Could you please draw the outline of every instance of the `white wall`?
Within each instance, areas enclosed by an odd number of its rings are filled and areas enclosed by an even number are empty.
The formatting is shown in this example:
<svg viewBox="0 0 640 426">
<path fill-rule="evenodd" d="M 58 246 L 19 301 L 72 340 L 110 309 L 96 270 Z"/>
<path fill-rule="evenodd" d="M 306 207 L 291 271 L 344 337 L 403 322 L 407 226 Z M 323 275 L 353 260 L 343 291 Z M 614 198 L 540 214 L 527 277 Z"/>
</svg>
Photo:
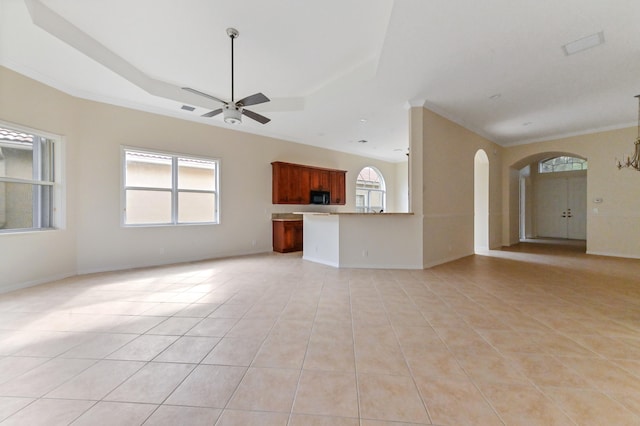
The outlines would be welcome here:
<svg viewBox="0 0 640 426">
<path fill-rule="evenodd" d="M 409 269 L 422 269 L 421 242 L 418 232 L 422 221 L 411 214 L 386 214 L 356 214 L 322 215 L 315 214 L 305 215 L 304 222 L 304 243 L 303 258 L 312 261 L 336 267 L 349 268 Z"/>
<path fill-rule="evenodd" d="M 397 269 L 420 269 L 422 265 L 419 234 L 415 231 L 420 229 L 420 220 L 413 215 L 400 215 L 368 214 L 366 215 L 339 215 L 340 237 L 339 257 L 341 267 L 362 268 Z"/>
<path fill-rule="evenodd" d="M 0 291 L 78 273 L 102 271 L 269 251 L 272 247 L 271 213 L 305 209 L 309 210 L 328 209 L 350 211 L 355 210 L 355 183 L 357 174 L 364 166 L 373 165 L 384 174 L 391 203 L 396 204 L 395 189 L 398 185 L 396 164 L 245 133 L 75 98 L 0 67 L 0 120 L 6 121 L 64 136 L 66 145 L 67 229 L 26 234 L 0 235 Z M 120 226 L 121 202 L 121 177 L 120 150 L 121 145 L 221 158 L 221 225 L 168 227 L 124 228 Z M 347 206 L 291 206 L 271 204 L 271 162 L 276 160 L 346 170 Z"/>
<path fill-rule="evenodd" d="M 339 215 L 305 215 L 303 223 L 303 259 L 336 267 L 340 266 L 340 231 Z"/>
</svg>

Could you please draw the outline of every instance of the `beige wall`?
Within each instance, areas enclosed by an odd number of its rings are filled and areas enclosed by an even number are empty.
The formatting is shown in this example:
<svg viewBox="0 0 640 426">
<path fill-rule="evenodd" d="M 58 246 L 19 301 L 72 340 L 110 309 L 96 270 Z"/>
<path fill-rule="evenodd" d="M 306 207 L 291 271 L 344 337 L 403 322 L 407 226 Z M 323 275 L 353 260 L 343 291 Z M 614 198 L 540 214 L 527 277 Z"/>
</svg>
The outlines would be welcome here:
<svg viewBox="0 0 640 426">
<path fill-rule="evenodd" d="M 502 170 L 501 147 L 433 112 L 423 108 L 413 108 L 411 115 L 413 122 L 420 121 L 422 148 L 422 175 L 417 178 L 422 180 L 423 236 L 423 259 L 426 267 L 473 254 L 474 250 L 474 159 L 477 151 L 483 148 L 489 159 L 489 248 L 500 247 L 501 237 L 501 174 Z M 420 186 L 412 186 L 413 191 L 420 191 Z M 415 142 L 411 146 L 413 155 Z"/>
<path fill-rule="evenodd" d="M 587 253 L 640 258 L 640 173 L 632 170 L 618 170 L 615 166 L 615 159 L 633 153 L 636 128 L 627 128 L 536 143 L 505 148 L 505 158 L 503 164 L 503 211 L 505 219 L 503 226 L 503 245 L 510 245 L 518 242 L 518 208 L 517 193 L 517 170 L 514 178 L 514 171 L 533 161 L 555 154 L 571 154 L 586 158 L 588 162 L 587 181 Z M 602 198 L 603 202 L 599 205 L 592 201 L 597 198 Z"/>
<path fill-rule="evenodd" d="M 399 212 L 409 212 L 409 183 L 408 176 L 409 172 L 408 161 L 404 161 L 396 165 L 396 174 L 395 179 L 397 184 L 395 190 L 395 200 L 396 202 L 394 211 Z"/>
<path fill-rule="evenodd" d="M 387 183 L 389 211 L 403 211 L 406 201 L 402 176 L 410 175 L 410 207 L 418 218 L 417 231 L 424 265 L 428 266 L 473 254 L 473 174 L 475 153 L 482 148 L 488 154 L 490 167 L 490 196 L 489 243 L 492 248 L 518 241 L 518 169 L 544 153 L 569 153 L 589 159 L 587 232 L 589 253 L 640 257 L 640 199 L 637 195 L 640 184 L 640 173 L 628 170 L 618 171 L 614 166 L 614 157 L 632 153 L 635 129 L 625 129 L 515 147 L 505 149 L 424 108 L 414 107 L 409 110 L 411 156 L 408 164 L 395 164 L 284 141 L 78 99 L 0 67 L 0 120 L 63 136 L 66 226 L 62 230 L 0 235 L 0 291 L 84 272 L 108 270 L 269 251 L 271 247 L 271 213 L 298 210 L 354 210 L 356 175 L 364 167 L 372 164 L 382 172 Z M 221 158 L 221 224 L 214 226 L 124 228 L 120 226 L 121 198 L 120 149 L 121 145 Z M 288 206 L 271 204 L 271 162 L 277 160 L 347 170 L 347 205 L 343 207 L 329 206 Z M 602 197 L 604 202 L 594 207 L 592 199 Z"/>
<path fill-rule="evenodd" d="M 65 141 L 66 228 L 61 230 L 20 234 L 0 235 L 0 291 L 83 272 L 100 271 L 243 254 L 271 251 L 271 213 L 276 212 L 327 209 L 353 211 L 355 207 L 355 186 L 357 173 L 365 166 L 373 165 L 383 173 L 387 185 L 389 206 L 397 206 L 397 168 L 396 164 L 245 133 L 75 98 L 0 67 L 0 120 L 63 136 Z M 122 145 L 211 157 L 221 159 L 221 202 L 220 225 L 200 226 L 125 228 L 120 226 L 121 198 L 121 180 L 120 149 Z M 288 206 L 271 204 L 271 162 L 276 160 L 346 170 L 347 206 Z"/>
<path fill-rule="evenodd" d="M 66 153 L 66 176 L 62 177 L 66 184 L 65 199 L 67 214 L 67 224 L 64 229 L 53 231 L 7 234 L 0 237 L 0 291 L 75 274 L 76 270 L 76 238 L 77 233 L 75 204 L 76 200 L 76 156 L 78 141 L 77 132 L 75 128 L 77 103 L 73 98 L 49 87 L 34 82 L 0 66 L 0 120 L 11 123 L 50 133 L 65 135 Z"/>
</svg>

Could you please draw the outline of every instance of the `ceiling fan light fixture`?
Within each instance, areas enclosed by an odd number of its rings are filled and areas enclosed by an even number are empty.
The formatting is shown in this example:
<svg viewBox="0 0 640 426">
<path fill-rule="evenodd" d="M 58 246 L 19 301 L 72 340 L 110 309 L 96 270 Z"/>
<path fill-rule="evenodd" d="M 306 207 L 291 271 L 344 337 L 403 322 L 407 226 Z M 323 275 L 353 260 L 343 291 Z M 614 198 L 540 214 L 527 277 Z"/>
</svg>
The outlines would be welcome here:
<svg viewBox="0 0 640 426">
<path fill-rule="evenodd" d="M 228 105 L 224 105 L 223 110 L 223 115 L 225 123 L 234 125 L 235 124 L 240 124 L 242 121 L 242 109 L 237 107 Z"/>
</svg>

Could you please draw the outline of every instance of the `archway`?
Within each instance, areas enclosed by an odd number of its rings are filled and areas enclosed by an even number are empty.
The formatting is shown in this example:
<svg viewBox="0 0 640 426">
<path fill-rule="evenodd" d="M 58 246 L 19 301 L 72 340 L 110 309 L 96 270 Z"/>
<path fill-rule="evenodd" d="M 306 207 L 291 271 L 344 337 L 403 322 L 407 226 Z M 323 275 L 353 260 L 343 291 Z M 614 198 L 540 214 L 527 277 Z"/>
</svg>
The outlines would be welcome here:
<svg viewBox="0 0 640 426">
<path fill-rule="evenodd" d="M 584 170 L 567 168 L 561 163 L 560 172 L 553 167 L 549 170 L 548 162 L 561 159 L 586 160 L 586 157 L 578 153 L 562 151 L 546 151 L 527 156 L 513 163 L 509 168 L 509 243 L 514 244 L 524 240 L 528 241 L 540 239 L 579 240 L 586 241 L 587 235 L 587 194 L 586 190 L 588 174 L 585 163 Z"/>
<path fill-rule="evenodd" d="M 480 149 L 475 153 L 474 164 L 474 252 L 485 251 L 489 249 L 489 160 L 485 151 Z"/>
</svg>

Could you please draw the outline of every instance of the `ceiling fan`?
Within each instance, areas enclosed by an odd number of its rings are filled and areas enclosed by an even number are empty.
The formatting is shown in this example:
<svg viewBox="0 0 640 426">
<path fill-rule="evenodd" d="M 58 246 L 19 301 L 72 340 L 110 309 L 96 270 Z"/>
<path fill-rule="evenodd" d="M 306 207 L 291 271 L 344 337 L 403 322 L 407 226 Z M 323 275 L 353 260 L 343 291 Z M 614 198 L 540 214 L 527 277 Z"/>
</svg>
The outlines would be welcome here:
<svg viewBox="0 0 640 426">
<path fill-rule="evenodd" d="M 224 122 L 231 124 L 239 124 L 242 120 L 242 114 L 263 124 L 269 123 L 270 119 L 258 113 L 245 109 L 248 106 L 264 103 L 271 101 L 261 92 L 248 96 L 237 101 L 234 101 L 234 39 L 239 36 L 238 30 L 234 28 L 228 28 L 226 31 L 231 40 L 231 102 L 225 101 L 208 94 L 189 87 L 183 87 L 182 89 L 191 93 L 208 98 L 223 104 L 221 108 L 216 109 L 202 115 L 202 117 L 213 117 L 223 112 Z"/>
</svg>

